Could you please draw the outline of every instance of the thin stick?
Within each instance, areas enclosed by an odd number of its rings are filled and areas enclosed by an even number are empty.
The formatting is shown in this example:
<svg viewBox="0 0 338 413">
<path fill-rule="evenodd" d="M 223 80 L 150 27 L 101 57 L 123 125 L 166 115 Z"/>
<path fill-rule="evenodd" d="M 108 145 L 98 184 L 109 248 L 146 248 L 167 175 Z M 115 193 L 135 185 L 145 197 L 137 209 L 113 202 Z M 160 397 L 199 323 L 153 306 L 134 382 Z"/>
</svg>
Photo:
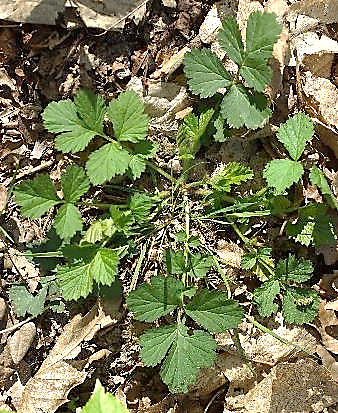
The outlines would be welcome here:
<svg viewBox="0 0 338 413">
<path fill-rule="evenodd" d="M 8 333 L 9 332 L 13 331 L 30 321 L 36 317 L 30 316 L 32 317 L 27 318 L 27 319 L 20 322 L 14 325 L 13 326 L 3 330 L 0 330 L 0 334 Z"/>
</svg>

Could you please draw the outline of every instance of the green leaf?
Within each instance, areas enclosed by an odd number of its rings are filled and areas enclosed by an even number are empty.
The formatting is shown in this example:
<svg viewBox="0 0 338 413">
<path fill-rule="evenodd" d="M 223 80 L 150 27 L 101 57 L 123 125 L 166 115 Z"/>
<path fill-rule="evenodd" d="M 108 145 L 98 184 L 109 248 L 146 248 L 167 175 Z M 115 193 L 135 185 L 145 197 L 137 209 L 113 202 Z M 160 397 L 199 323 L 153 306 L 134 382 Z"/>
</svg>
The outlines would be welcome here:
<svg viewBox="0 0 338 413">
<path fill-rule="evenodd" d="M 201 139 L 206 130 L 209 123 L 214 113 L 214 109 L 208 109 L 197 116 L 193 114 L 190 114 L 184 118 L 183 123 L 181 124 L 176 138 L 179 149 L 179 155 L 181 159 L 192 159 L 200 148 L 201 143 Z"/>
<path fill-rule="evenodd" d="M 218 58 L 211 50 L 205 48 L 201 49 L 194 49 L 185 55 L 184 60 L 184 70 L 187 77 L 189 86 L 193 93 L 198 94 L 203 98 L 212 96 L 216 93 L 218 89 L 230 86 L 232 80 L 229 74 L 224 67 L 223 63 Z"/>
<path fill-rule="evenodd" d="M 221 191 L 230 192 L 232 183 L 237 185 L 243 182 L 253 178 L 253 171 L 247 166 L 241 164 L 237 162 L 231 162 L 226 164 L 222 164 L 213 174 L 210 179 L 210 183 L 215 190 Z"/>
<path fill-rule="evenodd" d="M 77 300 L 81 297 L 86 297 L 92 292 L 94 280 L 99 284 L 107 285 L 111 285 L 115 279 L 119 259 L 117 251 L 111 250 L 104 248 L 100 248 L 90 260 L 89 262 L 83 261 L 74 265 L 59 266 L 57 270 L 57 276 L 58 282 L 62 291 L 62 296 L 67 300 Z"/>
<path fill-rule="evenodd" d="M 317 166 L 313 165 L 310 171 L 310 173 L 309 177 L 311 181 L 312 185 L 316 185 L 326 197 L 327 200 L 330 206 L 338 210 L 338 203 L 337 199 L 331 190 L 329 185 L 324 175 L 321 171 Z"/>
<path fill-rule="evenodd" d="M 52 102 L 47 106 L 42 115 L 44 121 L 44 125 L 50 132 L 59 133 L 55 140 L 55 148 L 66 153 L 70 152 L 75 153 L 83 150 L 95 136 L 102 132 L 102 123 L 105 109 L 102 103 L 102 98 L 96 97 L 96 104 L 92 98 L 85 99 L 86 92 L 82 91 L 77 100 L 78 107 L 69 99 L 58 102 Z M 91 103 L 88 106 L 88 117 L 86 117 L 86 103 L 89 99 Z M 93 116 L 95 110 L 97 118 L 95 123 Z M 84 115 L 83 119 L 80 117 L 79 112 Z"/>
<path fill-rule="evenodd" d="M 243 61 L 245 53 L 240 30 L 238 24 L 233 16 L 230 16 L 223 22 L 222 27 L 219 33 L 218 37 L 219 43 L 222 48 L 230 58 L 232 60 L 240 66 Z"/>
<path fill-rule="evenodd" d="M 86 165 L 87 173 L 92 184 L 95 185 L 102 184 L 110 180 L 117 175 L 125 173 L 128 168 L 130 160 L 130 156 L 129 152 L 125 150 L 116 142 L 112 142 L 103 146 L 97 150 L 90 154 L 89 158 Z"/>
<path fill-rule="evenodd" d="M 112 205 L 109 210 L 111 216 L 116 230 L 117 231 L 127 234 L 130 232 L 131 228 L 135 221 L 131 211 L 129 210 L 122 210 L 118 207 L 114 205 Z"/>
<path fill-rule="evenodd" d="M 189 336 L 187 328 L 181 321 L 175 325 L 171 325 L 149 330 L 140 337 L 140 343 L 142 348 L 141 353 L 142 358 L 146 366 L 156 366 L 166 355 L 166 357 L 160 372 L 161 377 L 168 386 L 170 391 L 174 393 L 184 393 L 188 392 L 189 386 L 195 382 L 198 373 L 201 368 L 208 367 L 214 363 L 216 356 L 216 341 L 207 333 L 200 330 L 194 330 L 193 334 Z"/>
<path fill-rule="evenodd" d="M 112 123 L 116 138 L 120 141 L 127 141 L 135 143 L 143 139 L 147 136 L 149 119 L 148 115 L 144 113 L 144 107 L 143 103 L 137 94 L 133 91 L 127 91 L 120 94 L 118 98 L 111 101 L 108 108 L 108 116 Z"/>
<path fill-rule="evenodd" d="M 231 85 L 230 91 L 224 96 L 221 106 L 221 113 L 231 127 L 238 128 L 245 126 L 250 129 L 256 129 L 264 126 L 271 114 L 271 110 L 267 106 L 267 99 L 261 95 L 250 95 L 246 89 L 241 84 Z"/>
<path fill-rule="evenodd" d="M 82 241 L 85 241 L 89 243 L 97 243 L 95 242 L 100 241 L 106 237 L 110 237 L 116 232 L 116 228 L 114 224 L 114 222 L 112 218 L 106 218 L 108 219 L 99 220 L 95 220 L 90 226 L 87 230 L 83 238 L 82 237 Z"/>
<path fill-rule="evenodd" d="M 81 214 L 79 210 L 76 206 L 68 202 L 62 205 L 57 214 L 55 218 L 54 226 L 57 234 L 60 238 L 65 239 L 69 239 L 73 237 L 75 233 L 82 230 L 82 221 Z"/>
<path fill-rule="evenodd" d="M 25 286 L 21 285 L 13 285 L 10 289 L 9 294 L 10 300 L 18 317 L 24 317 L 26 314 L 30 314 L 35 317 L 43 313 L 46 298 L 47 290 L 47 286 L 45 286 L 39 291 L 35 295 L 30 293 Z"/>
<path fill-rule="evenodd" d="M 325 206 L 321 204 L 310 204 L 299 209 L 299 216 L 296 223 L 289 222 L 286 227 L 287 236 L 295 239 L 295 241 L 307 246 L 313 244 L 318 247 L 325 245 L 335 245 L 337 237 L 336 232 L 336 218 L 330 214 Z"/>
<path fill-rule="evenodd" d="M 89 90 L 81 89 L 74 95 L 74 102 L 78 113 L 86 126 L 90 129 L 99 133 L 103 133 L 103 122 L 106 111 L 106 109 L 103 97 L 99 95 L 95 95 L 95 93 Z"/>
<path fill-rule="evenodd" d="M 204 254 L 196 253 L 195 254 L 191 254 L 189 257 L 188 269 L 189 269 L 188 275 L 195 278 L 201 278 L 205 277 L 205 276 L 214 264 L 214 261 L 212 256 L 208 254 Z"/>
<path fill-rule="evenodd" d="M 282 309 L 285 320 L 290 323 L 301 324 L 308 323 L 314 320 L 318 313 L 320 301 L 318 294 L 312 290 L 305 290 L 300 288 L 292 287 L 287 287 L 285 295 L 283 299 L 283 305 Z"/>
<path fill-rule="evenodd" d="M 127 304 L 130 310 L 134 312 L 136 319 L 141 321 L 152 322 L 159 318 L 172 312 L 180 303 L 180 294 L 185 288 L 182 282 L 172 277 L 154 276 L 151 280 L 151 285 L 147 284 L 143 284 L 134 291 L 130 293 L 127 299 Z"/>
<path fill-rule="evenodd" d="M 156 205 L 156 198 L 145 193 L 140 193 L 140 192 L 132 195 L 129 201 L 129 207 L 136 221 L 140 223 L 144 222 L 148 220 L 150 216 L 152 208 Z"/>
<path fill-rule="evenodd" d="M 94 390 L 90 398 L 84 407 L 75 411 L 78 413 L 127 413 L 130 411 L 125 407 L 124 407 L 120 401 L 110 393 L 106 393 L 104 387 L 101 385 L 99 380 L 97 378 Z"/>
<path fill-rule="evenodd" d="M 268 279 L 270 274 L 269 269 L 272 269 L 274 266 L 274 262 L 271 256 L 271 248 L 261 248 L 256 251 L 249 252 L 242 257 L 241 262 L 241 267 L 246 270 L 252 270 L 261 281 L 264 281 Z"/>
<path fill-rule="evenodd" d="M 282 282 L 286 282 L 289 280 L 294 281 L 300 283 L 304 282 L 310 279 L 312 275 L 313 271 L 313 267 L 311 261 L 299 259 L 298 261 L 294 255 L 289 254 L 288 258 L 284 260 L 279 260 L 279 261 L 276 267 L 276 275 Z"/>
<path fill-rule="evenodd" d="M 269 317 L 278 310 L 278 304 L 274 302 L 277 296 L 280 292 L 280 286 L 278 280 L 270 280 L 262 284 L 262 286 L 254 290 L 253 295 L 253 301 L 257 306 L 259 314 L 263 317 Z"/>
<path fill-rule="evenodd" d="M 196 322 L 209 331 L 213 333 L 219 333 L 232 328 L 237 328 L 243 318 L 243 311 L 237 301 L 227 299 L 227 295 L 225 293 L 218 291 L 211 291 L 204 289 L 199 294 L 195 295 L 191 303 L 185 307 L 186 314 L 196 321 Z"/>
<path fill-rule="evenodd" d="M 280 142 L 282 142 L 293 160 L 297 161 L 300 157 L 305 149 L 306 143 L 312 139 L 314 132 L 314 125 L 310 118 L 305 113 L 299 113 L 288 119 L 285 123 L 283 123 L 280 127 L 277 133 L 277 137 Z"/>
<path fill-rule="evenodd" d="M 146 164 L 144 158 L 138 155 L 135 155 L 131 154 L 130 162 L 129 163 L 128 168 L 129 166 L 131 176 L 133 180 L 139 179 L 144 171 L 146 170 Z"/>
<path fill-rule="evenodd" d="M 50 177 L 46 174 L 41 174 L 32 180 L 23 182 L 15 187 L 14 191 L 16 202 L 21 208 L 21 213 L 25 216 L 35 219 L 40 217 L 51 208 L 62 201 L 57 196 L 55 187 Z"/>
<path fill-rule="evenodd" d="M 84 168 L 74 164 L 69 166 L 68 166 L 61 176 L 61 185 L 63 192 L 65 201 L 72 203 L 76 203 L 89 189 L 90 185 L 89 180 L 85 174 Z"/>
<path fill-rule="evenodd" d="M 223 117 L 219 114 L 215 120 L 213 124 L 214 127 L 216 131 L 213 136 L 214 140 L 217 142 L 225 142 L 229 139 L 229 135 L 227 132 L 225 125 L 225 121 Z"/>
<path fill-rule="evenodd" d="M 272 69 L 268 66 L 266 61 L 262 59 L 256 57 L 254 58 L 246 57 L 241 67 L 239 72 L 241 76 L 245 79 L 249 86 L 250 87 L 254 88 L 257 92 L 261 92 L 265 89 L 266 85 L 270 83 L 272 79 Z"/>
<path fill-rule="evenodd" d="M 283 193 L 286 189 L 290 187 L 295 183 L 299 181 L 304 172 L 303 165 L 299 162 L 288 159 L 277 159 L 269 162 L 266 166 L 263 172 L 263 176 L 267 181 L 269 187 L 275 188 L 275 192 L 279 194 Z"/>
<path fill-rule="evenodd" d="M 164 252 L 164 260 L 167 272 L 170 274 L 183 274 L 185 271 L 185 259 L 184 255 L 182 251 L 175 251 L 171 249 L 166 249 Z"/>
</svg>

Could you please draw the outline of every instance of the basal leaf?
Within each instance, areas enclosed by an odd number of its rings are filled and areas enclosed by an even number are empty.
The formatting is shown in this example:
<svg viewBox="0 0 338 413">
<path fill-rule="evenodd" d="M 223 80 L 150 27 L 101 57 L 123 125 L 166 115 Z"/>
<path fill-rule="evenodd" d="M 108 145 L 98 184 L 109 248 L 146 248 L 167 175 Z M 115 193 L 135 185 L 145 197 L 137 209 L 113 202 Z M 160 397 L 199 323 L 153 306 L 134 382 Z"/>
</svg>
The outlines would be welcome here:
<svg viewBox="0 0 338 413">
<path fill-rule="evenodd" d="M 134 291 L 130 293 L 127 299 L 127 304 L 130 310 L 134 312 L 137 319 L 141 321 L 151 322 L 173 311 L 180 303 L 180 294 L 185 288 L 182 282 L 172 277 L 167 277 L 157 276 L 151 278 L 151 285 L 147 284 L 143 284 Z"/>
<path fill-rule="evenodd" d="M 244 57 L 244 48 L 241 36 L 241 33 L 238 24 L 233 16 L 230 16 L 223 22 L 222 27 L 218 35 L 219 43 L 222 48 L 230 58 L 232 60 L 240 66 L 242 62 Z"/>
<path fill-rule="evenodd" d="M 74 95 L 74 101 L 77 111 L 85 125 L 91 130 L 96 131 L 99 133 L 103 133 L 103 122 L 106 111 L 104 100 L 102 96 L 96 94 L 89 90 L 81 89 Z"/>
<path fill-rule="evenodd" d="M 291 187 L 295 183 L 299 181 L 304 172 L 303 165 L 299 162 L 287 159 L 277 159 L 269 162 L 266 166 L 263 173 L 263 177 L 267 180 L 268 186 L 275 188 L 275 192 L 279 194 L 283 193 L 286 189 Z"/>
<path fill-rule="evenodd" d="M 291 254 L 289 254 L 288 258 L 284 260 L 279 260 L 279 261 L 276 267 L 276 275 L 281 281 L 286 282 L 289 280 L 294 281 L 300 283 L 304 282 L 310 279 L 312 275 L 313 271 L 313 267 L 311 261 L 307 260 L 303 260 L 301 259 L 297 260 L 295 256 Z"/>
<path fill-rule="evenodd" d="M 225 142 L 229 139 L 229 135 L 227 129 L 226 131 L 225 121 L 223 117 L 219 114 L 215 120 L 213 124 L 214 127 L 216 131 L 213 136 L 214 140 L 217 142 Z"/>
<path fill-rule="evenodd" d="M 111 394 L 106 391 L 97 378 L 93 393 L 84 407 L 76 410 L 76 413 L 128 413 L 129 411 L 118 399 Z"/>
<path fill-rule="evenodd" d="M 57 234 L 60 238 L 65 239 L 69 239 L 73 237 L 75 233 L 82 230 L 82 221 L 81 214 L 78 208 L 74 205 L 70 203 L 66 202 L 65 204 L 61 206 L 55 218 L 54 226 Z"/>
<path fill-rule="evenodd" d="M 97 185 L 110 180 L 117 175 L 125 173 L 128 168 L 130 160 L 130 153 L 124 149 L 116 142 L 112 142 L 107 144 L 90 154 L 89 158 L 86 165 L 87 173 L 92 184 Z"/>
<path fill-rule="evenodd" d="M 97 242 L 103 240 L 103 238 L 111 236 L 116 232 L 116 228 L 114 224 L 114 222 L 112 218 L 106 218 L 108 219 L 96 220 L 94 221 L 87 230 L 82 240 L 93 244 Z"/>
<path fill-rule="evenodd" d="M 123 210 L 118 207 L 114 205 L 112 205 L 109 210 L 111 216 L 114 224 L 116 231 L 121 232 L 127 234 L 130 232 L 131 228 L 135 221 L 134 216 L 133 216 L 131 211 L 129 210 Z"/>
<path fill-rule="evenodd" d="M 337 199 L 331 190 L 329 185 L 324 175 L 321 171 L 317 166 L 313 165 L 311 169 L 309 177 L 312 184 L 318 186 L 322 193 L 326 198 L 331 207 L 334 208 L 338 210 L 338 201 Z"/>
<path fill-rule="evenodd" d="M 137 192 L 130 197 L 129 203 L 129 207 L 136 221 L 140 223 L 148 220 L 150 216 L 152 208 L 155 206 L 157 201 L 156 198 L 146 193 Z"/>
<path fill-rule="evenodd" d="M 212 256 L 208 254 L 194 253 L 189 256 L 188 269 L 189 269 L 188 274 L 190 276 L 196 278 L 202 278 L 206 276 L 206 275 L 214 264 L 214 261 Z"/>
<path fill-rule="evenodd" d="M 187 77 L 189 86 L 193 93 L 197 94 L 204 98 L 212 96 L 216 93 L 218 89 L 230 86 L 232 80 L 229 74 L 224 67 L 223 63 L 218 58 L 211 50 L 205 48 L 203 49 L 194 49 L 185 55 L 184 60 L 184 70 Z"/>
<path fill-rule="evenodd" d="M 318 313 L 320 299 L 317 293 L 313 290 L 305 290 L 300 288 L 292 287 L 287 287 L 285 295 L 283 299 L 283 305 L 282 309 L 283 315 L 286 321 L 290 323 L 301 324 L 308 323 L 314 320 Z"/>
<path fill-rule="evenodd" d="M 219 333 L 229 329 L 236 328 L 243 318 L 243 311 L 237 301 L 227 299 L 227 295 L 225 293 L 218 291 L 211 291 L 204 289 L 199 294 L 195 295 L 191 303 L 185 307 L 186 314 L 196 321 L 196 322 L 209 331 L 215 333 Z"/>
<path fill-rule="evenodd" d="M 160 375 L 162 379 L 168 386 L 170 391 L 174 393 L 184 393 L 188 392 L 189 386 L 195 382 L 198 373 L 201 368 L 212 366 L 216 358 L 216 342 L 210 334 L 200 330 L 194 330 L 193 334 L 189 335 L 187 328 L 183 323 L 178 322 L 176 329 L 176 336 L 170 348 L 167 356 L 160 371 Z"/>
<path fill-rule="evenodd" d="M 27 314 L 30 314 L 35 317 L 43 313 L 48 287 L 46 286 L 42 286 L 44 287 L 34 294 L 30 293 L 24 285 L 12 285 L 9 291 L 10 300 L 18 317 L 23 317 Z"/>
<path fill-rule="evenodd" d="M 184 255 L 182 251 L 175 251 L 172 249 L 166 249 L 164 252 L 164 260 L 167 272 L 170 274 L 182 274 L 186 271 L 185 259 Z"/>
<path fill-rule="evenodd" d="M 237 162 L 231 162 L 226 164 L 222 164 L 213 174 L 210 179 L 210 183 L 215 190 L 229 192 L 233 183 L 237 185 L 243 182 L 253 178 L 253 172 L 248 166 L 241 164 Z"/>
<path fill-rule="evenodd" d="M 119 256 L 118 251 L 105 248 L 100 248 L 97 252 L 94 258 L 90 263 L 89 272 L 90 276 L 98 283 L 104 285 L 111 285 L 115 281 L 115 277 L 117 273 L 119 262 Z"/>
<path fill-rule="evenodd" d="M 129 169 L 133 180 L 139 179 L 144 171 L 146 170 L 146 164 L 144 158 L 143 159 L 140 155 L 136 155 L 132 154 L 130 156 Z"/>
<path fill-rule="evenodd" d="M 256 129 L 264 126 L 271 114 L 271 110 L 267 106 L 267 100 L 262 96 L 258 95 L 254 96 L 249 94 L 247 90 L 241 85 L 237 84 L 231 86 L 230 90 L 224 97 L 221 106 L 221 111 L 222 115 L 226 120 L 230 127 L 239 128 L 245 126 L 250 129 Z"/>
<path fill-rule="evenodd" d="M 272 80 L 272 69 L 268 66 L 266 61 L 257 57 L 253 58 L 249 57 L 246 57 L 239 71 L 240 75 L 244 78 L 248 85 L 254 89 L 258 92 L 262 92 L 265 88 Z"/>
<path fill-rule="evenodd" d="M 90 184 L 89 180 L 85 174 L 85 172 L 83 168 L 75 164 L 68 166 L 61 176 L 61 185 L 63 192 L 65 201 L 72 203 L 76 203 L 81 197 L 83 195 L 89 190 Z"/>
<path fill-rule="evenodd" d="M 35 219 L 40 217 L 51 208 L 62 201 L 57 196 L 55 187 L 50 177 L 46 174 L 40 174 L 30 181 L 25 181 L 15 187 L 14 191 L 16 202 L 21 208 L 21 213 L 25 216 Z"/>
<path fill-rule="evenodd" d="M 280 291 L 280 286 L 278 280 L 270 280 L 263 283 L 261 287 L 255 289 L 253 293 L 253 299 L 257 307 L 259 314 L 263 317 L 269 317 L 278 310 L 278 304 L 274 302 L 276 298 Z"/>
<path fill-rule="evenodd" d="M 293 160 L 297 161 L 300 157 L 305 149 L 306 143 L 312 139 L 314 132 L 314 125 L 310 118 L 305 113 L 299 113 L 288 119 L 285 123 L 283 123 L 280 127 L 277 133 L 277 137 L 280 142 L 282 142 Z"/>
<path fill-rule="evenodd" d="M 144 107 L 143 103 L 137 94 L 133 91 L 127 91 L 120 94 L 118 98 L 111 101 L 108 108 L 108 115 L 113 125 L 116 139 L 120 141 L 127 141 L 135 143 L 145 138 L 147 134 L 149 119 L 148 115 L 144 113 Z"/>
<path fill-rule="evenodd" d="M 176 138 L 179 149 L 179 155 L 181 159 L 192 159 L 200 148 L 201 143 L 201 139 L 214 113 L 214 109 L 208 109 L 197 116 L 193 114 L 190 114 L 184 118 L 183 123 L 181 124 Z"/>
<path fill-rule="evenodd" d="M 271 256 L 271 248 L 260 248 L 256 251 L 249 252 L 242 256 L 241 263 L 241 267 L 246 270 L 250 270 L 262 281 L 266 281 L 269 277 L 270 273 L 270 269 L 274 268 L 274 262 Z"/>
</svg>

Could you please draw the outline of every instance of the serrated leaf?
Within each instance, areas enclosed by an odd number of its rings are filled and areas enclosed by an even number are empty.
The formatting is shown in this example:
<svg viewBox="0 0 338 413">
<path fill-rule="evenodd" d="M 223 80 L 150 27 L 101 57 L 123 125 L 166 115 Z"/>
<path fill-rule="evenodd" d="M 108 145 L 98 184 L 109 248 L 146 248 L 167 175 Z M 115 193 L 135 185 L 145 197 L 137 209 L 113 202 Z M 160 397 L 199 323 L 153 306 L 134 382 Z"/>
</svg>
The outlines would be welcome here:
<svg viewBox="0 0 338 413">
<path fill-rule="evenodd" d="M 208 254 L 194 253 L 196 254 L 191 254 L 189 257 L 188 267 L 189 271 L 188 270 L 188 275 L 195 278 L 202 278 L 206 276 L 206 275 L 214 264 L 214 261 L 212 256 Z"/>
<path fill-rule="evenodd" d="M 77 300 L 81 297 L 87 297 L 92 292 L 94 280 L 99 284 L 107 285 L 111 285 L 115 279 L 119 259 L 116 251 L 103 248 L 97 250 L 96 254 L 91 258 L 89 262 L 83 261 L 77 264 L 73 265 L 59 266 L 57 269 L 57 277 L 59 285 L 62 291 L 63 298 L 67 300 Z"/>
<path fill-rule="evenodd" d="M 106 111 L 104 100 L 102 96 L 96 94 L 90 90 L 81 89 L 74 95 L 74 101 L 77 111 L 85 125 L 90 129 L 99 133 L 103 133 L 103 122 Z"/>
<path fill-rule="evenodd" d="M 283 305 L 282 309 L 283 315 L 286 321 L 290 323 L 301 324 L 308 323 L 314 320 L 318 313 L 319 306 L 320 302 L 320 298 L 316 292 L 312 290 L 305 290 L 300 288 L 292 287 L 287 287 L 286 292 L 283 299 Z"/>
<path fill-rule="evenodd" d="M 234 184 L 238 185 L 239 184 L 253 178 L 253 171 L 248 166 L 241 164 L 237 162 L 229 162 L 231 163 L 224 164 L 216 170 L 210 179 L 210 183 L 213 187 L 215 189 L 219 191 L 223 191 L 227 192 L 231 190 L 231 185 Z"/>
<path fill-rule="evenodd" d="M 225 121 L 221 115 L 219 114 L 217 118 L 215 120 L 213 124 L 214 127 L 216 131 L 213 136 L 214 140 L 217 142 L 226 142 L 229 138 L 225 125 Z"/>
<path fill-rule="evenodd" d="M 137 222 L 143 222 L 148 220 L 152 209 L 156 204 L 156 199 L 152 196 L 145 193 L 136 193 L 131 196 L 129 203 L 129 207 L 134 217 Z"/>
<path fill-rule="evenodd" d="M 43 313 L 46 298 L 47 290 L 47 286 L 45 286 L 39 291 L 35 294 L 30 293 L 25 286 L 21 285 L 13 285 L 10 289 L 9 294 L 10 300 L 13 306 L 18 317 L 23 317 L 27 314 L 30 314 L 35 317 Z"/>
<path fill-rule="evenodd" d="M 313 165 L 310 171 L 310 173 L 309 177 L 312 184 L 318 186 L 318 187 L 326 198 L 330 206 L 338 210 L 338 201 L 337 199 L 331 190 L 329 185 L 324 175 L 321 171 L 317 166 Z"/>
<path fill-rule="evenodd" d="M 115 227 L 117 232 L 118 231 L 127 234 L 130 232 L 131 227 L 135 221 L 131 211 L 129 210 L 122 210 L 116 206 L 112 205 L 109 210 L 111 216 Z"/>
<path fill-rule="evenodd" d="M 83 224 L 81 214 L 79 210 L 76 206 L 68 202 L 61 206 L 55 218 L 54 226 L 57 234 L 60 238 L 65 239 L 69 239 L 73 237 L 75 233 L 82 230 L 82 226 Z"/>
<path fill-rule="evenodd" d="M 256 251 L 249 252 L 242 256 L 241 263 L 241 267 L 246 270 L 250 270 L 262 281 L 266 281 L 270 273 L 268 270 L 274 268 L 274 262 L 271 256 L 271 248 L 261 248 Z"/>
<path fill-rule="evenodd" d="M 270 280 L 264 283 L 263 283 L 261 287 L 255 289 L 253 293 L 253 299 L 257 307 L 259 314 L 263 317 L 269 317 L 278 310 L 278 304 L 274 302 L 277 296 L 280 292 L 280 286 L 278 280 Z"/>
<path fill-rule="evenodd" d="M 83 195 L 89 190 L 90 184 L 89 180 L 85 174 L 84 168 L 74 164 L 69 166 L 68 166 L 61 176 L 61 185 L 63 192 L 65 201 L 72 203 L 76 203 L 81 197 Z"/>
<path fill-rule="evenodd" d="M 104 388 L 101 384 L 97 378 L 94 390 L 91 396 L 84 407 L 76 410 L 76 413 L 127 413 L 130 411 L 125 407 L 124 407 L 120 401 L 110 393 L 106 393 Z"/>
<path fill-rule="evenodd" d="M 102 125 L 96 129 L 91 128 L 93 125 L 89 126 L 85 122 L 78 114 L 77 110 L 81 111 L 85 111 L 85 109 L 82 105 L 77 109 L 75 103 L 68 99 L 57 102 L 52 102 L 47 106 L 42 115 L 44 121 L 44 125 L 48 131 L 55 133 L 59 133 L 55 140 L 55 148 L 66 153 L 71 152 L 73 153 L 81 151 L 87 146 L 92 139 L 102 131 Z M 103 119 L 104 114 L 97 112 L 98 117 L 97 121 L 97 125 L 99 125 L 101 117 Z M 98 103 L 97 110 L 100 106 L 103 113 L 105 108 Z M 83 100 L 80 98 L 82 104 Z"/>
<path fill-rule="evenodd" d="M 180 294 L 185 288 L 182 282 L 172 277 L 154 276 L 151 280 L 151 285 L 147 284 L 143 284 L 129 294 L 127 300 L 127 304 L 130 310 L 134 312 L 137 320 L 149 322 L 152 322 L 159 318 L 172 312 L 180 303 Z"/>
<path fill-rule="evenodd" d="M 214 113 L 214 109 L 208 109 L 197 116 L 193 114 L 190 114 L 184 118 L 183 122 L 180 126 L 176 139 L 179 150 L 179 155 L 181 159 L 189 159 L 193 158 L 200 148 L 201 143 L 201 139 L 206 130 L 209 123 Z"/>
<path fill-rule="evenodd" d="M 282 124 L 278 130 L 277 135 L 278 140 L 283 143 L 283 144 L 289 153 L 292 159 L 296 161 L 299 159 L 303 152 L 307 143 L 312 139 L 314 132 L 314 125 L 310 118 L 306 114 L 302 113 L 298 113 L 292 117 Z"/>
<path fill-rule="evenodd" d="M 87 173 L 92 184 L 97 185 L 110 180 L 117 175 L 125 173 L 128 168 L 131 159 L 129 152 L 124 149 L 116 142 L 112 142 L 103 146 L 97 150 L 90 154 L 89 158 L 86 164 Z"/>
<path fill-rule="evenodd" d="M 130 162 L 129 163 L 129 167 L 132 179 L 135 180 L 140 178 L 142 174 L 146 169 L 146 164 L 144 158 L 138 155 L 131 154 Z"/>
<path fill-rule="evenodd" d="M 239 65 L 241 64 L 244 58 L 245 53 L 240 30 L 238 24 L 233 16 L 230 16 L 223 22 L 221 30 L 219 32 L 218 37 L 219 43 L 222 48 L 230 58 L 232 60 Z"/>
<path fill-rule="evenodd" d="M 277 159 L 269 162 L 266 166 L 263 172 L 263 176 L 267 181 L 269 187 L 274 187 L 277 194 L 283 193 L 286 189 L 291 187 L 295 183 L 299 181 L 304 172 L 303 165 L 299 162 L 288 159 Z"/>
<path fill-rule="evenodd" d="M 116 231 L 116 226 L 115 228 L 114 222 L 112 218 L 109 218 L 101 220 L 96 220 L 90 225 L 82 239 L 82 241 L 85 241 L 89 243 L 96 243 L 97 241 L 101 241 L 104 237 L 108 236 L 108 237 L 113 235 Z"/>
<path fill-rule="evenodd" d="M 108 115 L 113 125 L 116 139 L 120 141 L 127 141 L 135 143 L 145 138 L 147 134 L 149 119 L 148 115 L 144 113 L 144 107 L 143 103 L 137 94 L 133 91 L 127 91 L 120 94 L 118 98 L 111 101 L 108 108 Z"/>
<path fill-rule="evenodd" d="M 50 177 L 46 174 L 39 174 L 37 177 L 30 181 L 25 181 L 15 187 L 14 191 L 16 202 L 21 208 L 21 213 L 25 216 L 35 219 L 40 217 L 51 208 L 62 201 L 57 197 L 55 187 Z"/>
<path fill-rule="evenodd" d="M 164 261 L 166 268 L 167 272 L 170 274 L 182 274 L 184 273 L 186 268 L 185 261 L 185 257 L 182 251 L 175 251 L 171 249 L 166 249 L 164 252 Z"/>
<path fill-rule="evenodd" d="M 272 79 L 272 70 L 267 64 L 266 60 L 262 59 L 258 57 L 253 58 L 249 57 L 246 57 L 239 71 L 240 75 L 244 78 L 248 85 L 254 89 L 258 92 L 262 92 L 265 89 L 266 85 L 270 83 Z"/>
<path fill-rule="evenodd" d="M 224 67 L 223 63 L 218 58 L 211 50 L 205 48 L 203 49 L 194 49 L 185 55 L 184 60 L 184 70 L 187 77 L 189 86 L 193 93 L 198 94 L 203 98 L 212 96 L 216 93 L 218 89 L 230 86 L 232 80 L 229 74 Z"/>
<path fill-rule="evenodd" d="M 189 335 L 187 328 L 183 323 L 177 322 L 176 336 L 170 348 L 167 356 L 160 371 L 160 375 L 162 379 L 168 386 L 170 391 L 174 393 L 184 393 L 188 392 L 189 386 L 195 382 L 198 373 L 201 368 L 212 366 L 216 358 L 216 342 L 210 334 L 200 330 L 194 330 L 193 334 Z"/>
<path fill-rule="evenodd" d="M 286 282 L 290 280 L 300 283 L 304 282 L 310 279 L 312 275 L 313 271 L 313 266 L 310 260 L 303 260 L 301 259 L 297 260 L 295 256 L 291 254 L 289 254 L 288 258 L 284 260 L 279 260 L 276 267 L 276 275 L 281 281 Z"/>
<path fill-rule="evenodd" d="M 227 299 L 227 295 L 219 291 L 211 291 L 204 289 L 199 294 L 195 295 L 191 303 L 184 307 L 186 314 L 196 321 L 196 322 L 209 331 L 213 333 L 219 333 L 232 328 L 237 328 L 243 317 L 243 311 L 237 301 Z"/>
<path fill-rule="evenodd" d="M 250 129 L 256 129 L 264 126 L 271 114 L 271 110 L 267 106 L 267 101 L 262 95 L 250 95 L 246 89 L 241 85 L 237 84 L 231 86 L 230 90 L 224 97 L 221 106 L 221 113 L 231 127 L 238 128 L 245 126 Z"/>
</svg>

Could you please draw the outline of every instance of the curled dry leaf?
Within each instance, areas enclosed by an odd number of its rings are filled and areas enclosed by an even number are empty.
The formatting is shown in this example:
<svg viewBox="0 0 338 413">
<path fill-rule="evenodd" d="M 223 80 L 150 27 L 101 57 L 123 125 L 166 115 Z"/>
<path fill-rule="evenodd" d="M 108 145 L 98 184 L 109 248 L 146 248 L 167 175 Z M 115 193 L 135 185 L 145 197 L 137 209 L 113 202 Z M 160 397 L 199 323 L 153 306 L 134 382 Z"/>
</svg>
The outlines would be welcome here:
<svg viewBox="0 0 338 413">
<path fill-rule="evenodd" d="M 217 253 L 222 262 L 226 263 L 232 267 L 240 269 L 241 267 L 241 261 L 242 257 L 244 254 L 244 250 L 239 246 L 233 242 L 229 242 L 222 240 L 221 239 L 218 243 L 217 248 Z"/>
<path fill-rule="evenodd" d="M 34 322 L 30 322 L 25 324 L 11 336 L 8 340 L 8 345 L 10 353 L 14 363 L 15 364 L 19 363 L 23 359 L 30 347 L 35 337 L 36 333 L 36 328 Z"/>
<path fill-rule="evenodd" d="M 56 409 L 67 401 L 67 395 L 71 389 L 84 381 L 87 374 L 86 368 L 92 361 L 104 356 L 106 353 L 101 351 L 93 355 L 88 359 L 79 361 L 73 360 L 81 351 L 81 344 L 82 342 L 91 340 L 100 329 L 112 324 L 117 320 L 112 320 L 110 316 L 106 316 L 99 306 L 95 305 L 91 311 L 84 316 L 80 314 L 76 315 L 65 327 L 53 348 L 35 375 L 27 383 L 23 390 L 21 399 L 17 408 L 21 413 L 53 413 Z"/>
</svg>

